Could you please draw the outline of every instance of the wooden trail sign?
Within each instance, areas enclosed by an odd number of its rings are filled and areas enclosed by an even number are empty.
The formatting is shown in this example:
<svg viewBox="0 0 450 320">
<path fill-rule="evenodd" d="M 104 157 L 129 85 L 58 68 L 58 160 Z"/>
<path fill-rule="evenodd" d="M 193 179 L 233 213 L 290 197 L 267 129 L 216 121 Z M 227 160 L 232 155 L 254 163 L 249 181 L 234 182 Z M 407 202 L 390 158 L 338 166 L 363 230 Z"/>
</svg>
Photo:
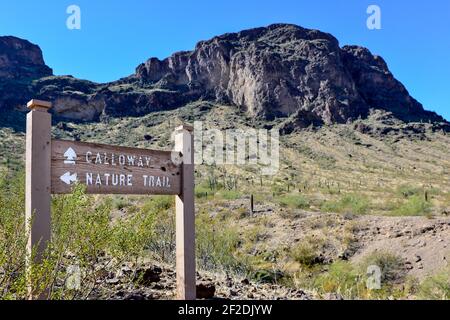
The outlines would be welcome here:
<svg viewBox="0 0 450 320">
<path fill-rule="evenodd" d="M 86 185 L 86 193 L 103 194 L 161 194 L 176 195 L 181 193 L 181 165 L 173 163 L 172 157 L 181 159 L 180 153 L 173 152 L 141 149 L 71 141 L 51 140 L 51 192 L 55 194 L 70 193 L 73 185 L 77 182 Z"/>
<path fill-rule="evenodd" d="M 30 260 L 32 249 L 36 248 L 36 259 L 38 263 L 43 257 L 43 253 L 51 240 L 51 216 L 50 212 L 51 194 L 59 194 L 70 193 L 76 183 L 85 184 L 87 193 L 104 194 L 138 194 L 175 195 L 176 219 L 176 254 L 177 298 L 191 300 L 196 298 L 195 271 L 195 236 L 194 189 L 193 128 L 189 126 L 181 126 L 175 129 L 175 151 L 162 151 L 71 141 L 51 140 L 51 116 L 48 112 L 52 104 L 46 101 L 32 100 L 27 105 L 31 110 L 27 115 L 26 152 L 26 209 L 27 233 L 29 237 L 27 248 L 27 265 Z M 45 293 L 38 297 L 33 297 L 30 278 L 28 274 L 28 284 L 30 298 L 46 299 Z"/>
</svg>

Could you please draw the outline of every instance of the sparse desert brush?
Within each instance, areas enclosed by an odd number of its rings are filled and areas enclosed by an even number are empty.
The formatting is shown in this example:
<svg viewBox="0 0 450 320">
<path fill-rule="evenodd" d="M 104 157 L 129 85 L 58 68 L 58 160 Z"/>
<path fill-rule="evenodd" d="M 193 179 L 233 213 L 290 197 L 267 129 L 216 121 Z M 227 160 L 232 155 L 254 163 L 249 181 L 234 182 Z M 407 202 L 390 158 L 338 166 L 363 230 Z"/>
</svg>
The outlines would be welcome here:
<svg viewBox="0 0 450 320">
<path fill-rule="evenodd" d="M 344 231 L 349 233 L 353 234 L 359 231 L 362 227 L 360 223 L 356 221 L 351 221 L 347 223 L 346 223 L 344 227 Z"/>
<path fill-rule="evenodd" d="M 305 213 L 299 210 L 297 210 L 289 208 L 283 208 L 285 209 L 279 211 L 281 212 L 279 213 L 282 218 L 289 220 L 294 220 L 299 219 L 305 217 Z"/>
<path fill-rule="evenodd" d="M 25 293 L 25 249 L 27 241 L 25 228 L 24 187 L 24 176 L 22 173 L 13 179 L 9 178 L 5 172 L 0 177 L 0 299 L 15 299 L 23 297 Z"/>
<path fill-rule="evenodd" d="M 257 270 L 252 273 L 251 274 L 251 278 L 255 281 L 261 283 L 278 283 L 283 280 L 285 276 L 283 272 L 279 270 L 274 268 L 270 269 L 271 268 L 267 268 L 265 269 L 261 269 Z"/>
<path fill-rule="evenodd" d="M 130 206 L 131 204 L 128 198 L 123 196 L 116 196 L 112 198 L 112 204 L 113 208 L 118 209 L 116 210 L 121 210 Z"/>
<path fill-rule="evenodd" d="M 223 189 L 219 191 L 216 194 L 217 197 L 227 200 L 234 200 L 238 199 L 242 197 L 242 195 L 240 192 L 233 190 L 227 190 Z"/>
<path fill-rule="evenodd" d="M 245 273 L 249 270 L 245 256 L 239 255 L 238 250 L 241 243 L 241 239 L 236 228 L 229 225 L 225 222 L 219 220 L 212 217 L 205 211 L 201 211 L 196 218 L 196 241 L 197 263 L 198 267 L 203 270 L 207 270 L 216 271 L 220 270 L 235 273 Z"/>
<path fill-rule="evenodd" d="M 442 189 L 428 185 L 426 186 L 428 187 L 420 186 L 413 186 L 408 184 L 404 184 L 399 186 L 396 190 L 396 194 L 404 198 L 407 198 L 416 195 L 421 195 L 425 197 L 425 194 L 430 195 L 438 195 L 445 194 Z"/>
<path fill-rule="evenodd" d="M 277 197 L 283 194 L 287 191 L 287 189 L 280 185 L 276 183 L 274 183 L 271 187 L 272 196 Z"/>
<path fill-rule="evenodd" d="M 156 201 L 152 211 L 138 211 L 126 219 L 120 219 L 111 224 L 110 212 L 113 206 L 111 198 L 100 201 L 91 196 L 86 195 L 82 186 L 76 186 L 72 194 L 53 197 L 52 205 L 52 241 L 43 255 L 42 261 L 31 263 L 30 276 L 34 296 L 42 294 L 45 288 L 50 288 L 44 295 L 50 299 L 86 299 L 98 283 L 105 280 L 98 277 L 103 272 L 114 272 L 124 261 L 136 262 L 141 258 L 148 243 L 154 238 L 157 213 L 168 206 L 167 201 L 161 199 Z M 25 261 L 27 237 L 25 231 L 24 196 L 24 183 L 23 174 L 15 178 L 0 179 L 0 299 L 24 299 L 27 294 L 25 279 Z M 79 286 L 75 288 L 67 286 L 73 267 L 78 270 Z"/>
<path fill-rule="evenodd" d="M 292 258 L 303 266 L 307 267 L 311 267 L 317 263 L 317 259 L 318 255 L 316 248 L 314 248 L 311 244 L 307 243 L 301 243 L 293 248 L 291 254 Z"/>
<path fill-rule="evenodd" d="M 398 195 L 403 196 L 401 197 L 407 198 L 415 195 L 422 194 L 423 194 L 423 188 L 415 186 L 407 185 L 408 184 L 403 184 L 398 187 L 396 191 Z"/>
<path fill-rule="evenodd" d="M 98 282 L 99 267 L 107 271 L 115 270 L 120 264 L 126 261 L 135 262 L 136 266 L 138 260 L 144 253 L 145 246 L 154 235 L 155 214 L 139 211 L 129 218 L 119 220 L 112 224 L 110 219 L 111 201 L 94 202 L 94 198 L 85 194 L 83 186 L 77 186 L 72 194 L 55 197 L 52 208 L 52 241 L 48 251 L 44 265 L 50 265 L 53 271 L 50 278 L 50 299 L 87 298 Z M 64 286 L 68 276 L 66 267 L 77 264 L 81 271 L 81 287 L 76 290 L 70 290 Z M 104 262 L 98 265 L 100 256 Z M 38 270 L 42 266 L 38 265 Z"/>
<path fill-rule="evenodd" d="M 333 213 L 339 213 L 362 214 L 367 214 L 370 208 L 370 204 L 369 200 L 365 197 L 357 194 L 348 194 L 344 195 L 337 200 L 332 200 L 326 201 L 322 204 L 321 209 L 323 211 Z"/>
<path fill-rule="evenodd" d="M 211 190 L 208 186 L 204 184 L 200 184 L 200 185 L 195 186 L 195 196 L 200 199 L 203 198 L 208 198 L 208 196 L 214 195 L 215 192 Z"/>
<path fill-rule="evenodd" d="M 405 279 L 406 272 L 404 264 L 404 260 L 398 256 L 388 251 L 375 251 L 365 256 L 360 265 L 361 272 L 365 272 L 369 266 L 376 266 L 380 268 L 381 272 L 381 280 L 382 284 L 391 284 L 400 283 Z"/>
<path fill-rule="evenodd" d="M 174 197 L 165 195 L 163 196 L 155 196 L 150 199 L 144 203 L 143 208 L 143 210 L 151 211 L 154 210 L 160 211 L 167 210 L 174 207 L 175 203 Z"/>
<path fill-rule="evenodd" d="M 327 239 L 319 237 L 308 236 L 303 239 L 297 244 L 291 248 L 291 250 L 289 254 L 292 259 L 297 262 L 304 267 L 311 268 L 318 264 L 322 264 L 324 260 L 321 253 L 323 248 L 327 245 Z"/>
<path fill-rule="evenodd" d="M 438 274 L 429 277 L 424 280 L 420 285 L 418 291 L 418 296 L 420 299 L 431 300 L 450 300 L 450 268 L 447 269 Z"/>
<path fill-rule="evenodd" d="M 256 225 L 248 229 L 244 232 L 242 236 L 243 238 L 248 244 L 253 245 L 260 241 L 265 239 L 267 236 L 266 228 L 260 223 L 257 223 Z"/>
<path fill-rule="evenodd" d="M 266 229 L 269 229 L 274 227 L 274 224 L 272 220 L 269 216 L 263 215 L 261 216 L 259 216 L 254 219 L 253 222 L 256 228 L 260 227 L 262 231 Z"/>
<path fill-rule="evenodd" d="M 354 264 L 347 261 L 336 261 L 326 267 L 325 271 L 311 275 L 313 279 L 311 287 L 315 290 L 322 294 L 329 293 L 337 293 L 341 295 L 346 299 L 387 299 L 392 297 L 397 299 L 401 299 L 407 297 L 416 291 L 417 283 L 416 279 L 406 277 L 403 272 L 401 259 L 389 253 L 384 252 L 370 254 L 365 260 L 358 264 Z M 368 278 L 367 267 L 371 265 L 376 265 L 380 267 L 381 271 L 381 288 L 368 288 L 367 283 Z"/>
<path fill-rule="evenodd" d="M 300 195 L 288 194 L 289 195 L 280 196 L 276 198 L 276 200 L 280 205 L 280 206 L 289 208 L 298 209 L 305 209 L 309 208 L 309 202 L 304 196 Z"/>
<path fill-rule="evenodd" d="M 431 212 L 432 204 L 424 199 L 423 196 L 417 195 L 413 195 L 408 198 L 404 201 L 397 205 L 397 207 L 392 210 L 391 214 L 395 215 L 404 216 L 412 216 L 427 215 Z"/>
<path fill-rule="evenodd" d="M 154 236 L 150 237 L 145 245 L 145 247 L 155 259 L 166 263 L 173 264 L 175 260 L 175 223 L 174 202 L 173 197 L 165 196 L 156 196 L 150 200 L 146 201 L 141 210 L 144 214 L 154 216 L 154 223 L 152 226 Z"/>
<path fill-rule="evenodd" d="M 365 290 L 365 284 L 363 275 L 354 268 L 350 263 L 343 261 L 337 261 L 329 266 L 326 271 L 315 276 L 312 285 L 319 293 L 337 293 L 348 299 L 354 299 L 360 297 Z"/>
</svg>

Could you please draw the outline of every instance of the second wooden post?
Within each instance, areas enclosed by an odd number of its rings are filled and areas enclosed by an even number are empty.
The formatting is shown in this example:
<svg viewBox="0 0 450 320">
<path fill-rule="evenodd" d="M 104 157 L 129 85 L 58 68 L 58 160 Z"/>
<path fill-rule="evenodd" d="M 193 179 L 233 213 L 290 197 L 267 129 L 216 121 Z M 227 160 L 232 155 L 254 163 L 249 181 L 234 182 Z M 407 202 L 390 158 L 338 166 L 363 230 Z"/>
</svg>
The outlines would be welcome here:
<svg viewBox="0 0 450 320">
<path fill-rule="evenodd" d="M 176 197 L 176 266 L 177 288 L 177 299 L 186 300 L 194 300 L 196 297 L 196 280 L 195 247 L 195 217 L 194 194 L 194 149 L 193 127 L 184 125 L 175 129 L 175 151 L 181 152 L 183 157 L 182 174 L 181 181 L 182 185 L 181 194 Z"/>
</svg>

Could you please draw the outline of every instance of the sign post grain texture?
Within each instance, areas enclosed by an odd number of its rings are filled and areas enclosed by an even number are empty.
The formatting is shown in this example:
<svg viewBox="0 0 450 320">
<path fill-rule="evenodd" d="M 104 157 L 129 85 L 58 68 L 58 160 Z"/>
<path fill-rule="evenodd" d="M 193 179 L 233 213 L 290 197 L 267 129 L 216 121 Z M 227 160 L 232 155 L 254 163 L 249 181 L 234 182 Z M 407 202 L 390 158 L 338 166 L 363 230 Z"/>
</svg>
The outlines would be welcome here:
<svg viewBox="0 0 450 320">
<path fill-rule="evenodd" d="M 36 248 L 34 259 L 38 262 L 42 260 L 44 252 L 50 239 L 51 229 L 51 214 L 50 210 L 51 198 L 51 181 L 50 177 L 51 167 L 51 116 L 48 111 L 51 107 L 51 103 L 37 100 L 32 100 L 26 105 L 31 111 L 27 114 L 26 133 L 26 160 L 25 211 L 28 240 L 27 247 L 27 273 L 28 273 L 32 256 L 32 249 Z M 28 284 L 29 295 L 32 299 L 32 288 Z M 39 298 L 43 299 L 46 296 L 44 292 Z"/>
<path fill-rule="evenodd" d="M 182 187 L 181 194 L 176 196 L 176 265 L 177 287 L 177 298 L 184 300 L 192 300 L 196 298 L 196 291 L 195 250 L 195 217 L 194 194 L 194 154 L 193 149 L 194 145 L 193 138 L 193 128 L 189 126 L 179 126 L 175 132 L 175 151 L 181 152 L 183 156 L 182 175 Z"/>
</svg>

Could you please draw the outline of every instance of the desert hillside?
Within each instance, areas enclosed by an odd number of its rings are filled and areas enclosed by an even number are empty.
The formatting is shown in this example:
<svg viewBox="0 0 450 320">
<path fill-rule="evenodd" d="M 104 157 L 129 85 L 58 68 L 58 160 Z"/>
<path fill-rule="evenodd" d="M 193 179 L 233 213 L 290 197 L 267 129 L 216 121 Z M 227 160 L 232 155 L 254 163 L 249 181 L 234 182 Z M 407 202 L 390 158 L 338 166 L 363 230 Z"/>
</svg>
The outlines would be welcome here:
<svg viewBox="0 0 450 320">
<path fill-rule="evenodd" d="M 280 133 L 280 167 L 274 176 L 261 176 L 259 167 L 252 165 L 197 165 L 196 170 L 197 255 L 202 297 L 257 299 L 349 299 L 356 298 L 407 299 L 428 298 L 449 299 L 450 219 L 450 125 L 440 116 L 424 109 L 392 74 L 383 59 L 358 46 L 341 46 L 332 35 L 291 25 L 273 25 L 220 36 L 201 42 L 191 51 L 176 53 L 164 60 L 152 58 L 137 67 L 134 74 L 111 83 L 99 84 L 69 76 L 56 76 L 45 64 L 39 47 L 15 37 L 0 37 L 0 158 L 3 177 L 0 187 L 5 195 L 0 198 L 0 214 L 12 218 L 20 211 L 21 195 L 9 181 L 19 181 L 24 162 L 24 106 L 31 97 L 54 102 L 53 138 L 170 150 L 172 130 L 179 124 L 202 121 L 204 129 L 278 129 Z M 174 293 L 173 251 L 174 247 L 173 206 L 172 198 L 152 196 L 90 196 L 77 193 L 71 196 L 55 197 L 54 208 L 62 210 L 58 222 L 74 215 L 72 203 L 81 203 L 80 217 L 92 217 L 92 227 L 84 234 L 82 221 L 58 235 L 62 237 L 73 231 L 94 238 L 102 247 L 93 254 L 80 242 L 60 259 L 60 277 L 74 260 L 86 254 L 86 265 L 94 265 L 88 287 L 79 292 L 65 291 L 61 282 L 56 281 L 55 298 L 68 297 L 130 299 L 171 299 Z M 382 269 L 382 289 L 373 291 L 366 288 L 367 268 L 373 264 Z M 98 230 L 111 230 L 109 243 L 100 242 Z M 1 287 L 7 273 L 0 266 L 0 297 L 9 287 Z M 10 248 L 5 242 L 7 233 L 0 233 L 0 248 Z M 7 231 L 7 219 L 0 220 L 0 228 Z M 138 227 L 140 223 L 148 227 L 148 234 Z M 253 212 L 250 208 L 251 196 L 255 202 Z"/>
</svg>

